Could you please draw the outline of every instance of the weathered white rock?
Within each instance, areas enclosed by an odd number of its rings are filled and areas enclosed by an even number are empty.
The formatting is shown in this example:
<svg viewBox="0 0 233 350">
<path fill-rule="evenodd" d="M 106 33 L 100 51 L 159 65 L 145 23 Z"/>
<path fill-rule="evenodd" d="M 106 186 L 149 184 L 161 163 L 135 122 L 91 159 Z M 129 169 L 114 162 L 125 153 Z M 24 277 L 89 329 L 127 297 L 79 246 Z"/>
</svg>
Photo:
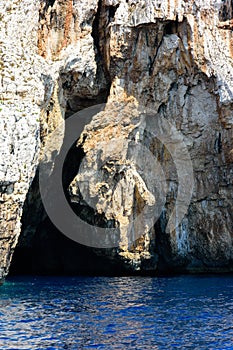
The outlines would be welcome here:
<svg viewBox="0 0 233 350">
<path fill-rule="evenodd" d="M 1 22 L 0 37 L 1 67 L 0 96 L 1 100 L 0 104 L 0 152 L 1 156 L 0 167 L 0 180 L 1 216 L 0 233 L 1 240 L 0 249 L 0 263 L 1 269 L 0 278 L 6 275 L 8 270 L 13 250 L 17 242 L 18 237 L 20 233 L 20 219 L 25 198 L 31 182 L 34 176 L 37 164 L 40 145 L 40 109 L 39 105 L 43 102 L 44 96 L 44 92 L 43 83 L 40 78 L 40 62 L 36 56 L 38 12 L 38 6 L 36 2 L 22 1 L 5 1 L 0 4 Z"/>
</svg>

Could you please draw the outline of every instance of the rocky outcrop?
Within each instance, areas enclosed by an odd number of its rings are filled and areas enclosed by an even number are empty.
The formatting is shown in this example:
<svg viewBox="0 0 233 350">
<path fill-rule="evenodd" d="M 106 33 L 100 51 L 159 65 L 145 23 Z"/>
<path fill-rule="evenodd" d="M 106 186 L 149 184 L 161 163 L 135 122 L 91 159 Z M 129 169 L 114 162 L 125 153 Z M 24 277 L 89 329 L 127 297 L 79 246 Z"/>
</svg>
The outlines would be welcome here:
<svg viewBox="0 0 233 350">
<path fill-rule="evenodd" d="M 34 202 L 33 217 L 24 213 L 30 220 L 24 222 L 21 245 L 34 235 L 43 217 L 37 188 L 29 190 L 49 135 L 64 118 L 87 107 L 107 102 L 104 110 L 87 125 L 76 146 L 85 154 L 72 159 L 79 170 L 70 181 L 69 196 L 75 208 L 82 213 L 92 215 L 94 222 L 107 228 L 110 221 L 119 231 L 119 248 L 92 251 L 127 267 L 131 271 L 230 271 L 233 267 L 232 165 L 233 161 L 232 130 L 233 82 L 232 1 L 219 1 L 156 0 L 146 1 L 107 0 L 78 2 L 73 0 L 20 1 L 14 0 L 1 3 L 1 121 L 1 150 L 2 158 L 0 172 L 1 215 L 0 232 L 0 278 L 7 274 L 14 249 L 20 236 L 22 211 L 28 211 Z M 169 232 L 165 229 L 175 208 L 179 190 L 181 169 L 177 169 L 173 156 L 168 146 L 153 136 L 164 120 L 180 133 L 192 162 L 193 184 L 192 199 L 182 222 Z M 151 226 L 151 212 L 156 213 L 158 220 Z M 161 187 L 159 180 L 163 173 L 166 185 Z M 55 150 L 59 151 L 61 144 L 54 144 Z M 79 183 L 85 180 L 87 185 L 81 188 Z M 94 206 L 94 213 L 89 210 L 89 206 Z M 26 195 L 33 191 L 28 198 L 25 206 Z M 137 216 L 141 219 L 132 223 Z M 144 145 L 139 150 L 137 144 Z"/>
<path fill-rule="evenodd" d="M 39 106 L 42 102 L 44 97 L 43 92 L 43 84 L 38 73 L 37 67 L 40 67 L 40 62 L 37 58 L 36 52 L 37 32 L 36 27 L 38 20 L 38 9 L 34 2 L 20 1 L 7 1 L 0 4 L 0 19 L 1 23 L 0 40 L 0 54 L 1 80 L 0 87 L 1 105 L 0 110 L 1 116 L 0 121 L 1 137 L 0 146 L 1 150 L 0 181 L 1 214 L 0 233 L 0 277 L 5 276 L 8 270 L 12 254 L 20 233 L 20 218 L 22 214 L 22 209 L 28 189 L 33 178 L 38 160 L 38 156 L 40 144 L 40 110 Z"/>
</svg>

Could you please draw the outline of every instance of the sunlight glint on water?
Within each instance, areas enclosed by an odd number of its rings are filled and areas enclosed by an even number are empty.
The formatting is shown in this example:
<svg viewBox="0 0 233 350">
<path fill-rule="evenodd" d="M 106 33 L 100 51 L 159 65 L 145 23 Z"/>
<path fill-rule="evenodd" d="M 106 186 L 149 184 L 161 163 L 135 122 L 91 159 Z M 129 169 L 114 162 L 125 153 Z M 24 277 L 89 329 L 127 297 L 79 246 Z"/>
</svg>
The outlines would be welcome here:
<svg viewBox="0 0 233 350">
<path fill-rule="evenodd" d="M 112 278 L 104 277 L 46 277 L 19 277 L 9 279 L 0 289 L 0 349 L 83 349 L 87 348 L 108 349 L 225 349 L 233 349 L 233 277 L 229 276 L 202 277 L 198 276 L 182 276 L 170 278 L 121 277 Z"/>
</svg>

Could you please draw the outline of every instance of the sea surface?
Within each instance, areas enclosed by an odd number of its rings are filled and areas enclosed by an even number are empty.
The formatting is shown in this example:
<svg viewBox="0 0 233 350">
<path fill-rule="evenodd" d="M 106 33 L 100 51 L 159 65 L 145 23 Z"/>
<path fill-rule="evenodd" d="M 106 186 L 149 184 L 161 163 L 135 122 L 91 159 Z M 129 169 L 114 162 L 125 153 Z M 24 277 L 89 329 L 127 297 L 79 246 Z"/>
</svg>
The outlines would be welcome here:
<svg viewBox="0 0 233 350">
<path fill-rule="evenodd" d="M 190 276 L 168 277 L 36 277 L 18 277 L 7 279 L 5 284 L 0 287 L 0 349 L 167 349 L 233 349 L 233 276 Z"/>
</svg>

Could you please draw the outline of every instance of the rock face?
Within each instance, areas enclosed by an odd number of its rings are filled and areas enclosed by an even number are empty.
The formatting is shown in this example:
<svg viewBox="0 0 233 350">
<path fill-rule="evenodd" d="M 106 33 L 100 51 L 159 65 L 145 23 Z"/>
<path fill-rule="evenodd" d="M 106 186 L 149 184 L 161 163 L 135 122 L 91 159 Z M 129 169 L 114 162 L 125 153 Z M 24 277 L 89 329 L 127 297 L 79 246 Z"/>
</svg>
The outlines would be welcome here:
<svg viewBox="0 0 233 350">
<path fill-rule="evenodd" d="M 110 221 L 120 231 L 120 244 L 118 248 L 103 250 L 93 249 L 94 253 L 124 266 L 130 271 L 231 271 L 233 267 L 233 142 L 233 36 L 233 1 L 170 0 L 166 1 L 155 0 L 145 1 L 108 0 L 90 1 L 63 0 L 29 1 L 8 0 L 1 3 L 0 64 L 1 72 L 0 91 L 1 103 L 0 114 L 1 139 L 0 186 L 1 216 L 0 229 L 0 278 L 4 277 L 8 272 L 14 250 L 21 232 L 21 244 L 30 246 L 30 238 L 36 233 L 43 216 L 37 189 L 31 185 L 49 135 L 64 118 L 87 107 L 107 102 L 105 109 L 86 126 L 76 146 L 84 152 L 84 157 L 71 160 L 81 166 L 70 181 L 69 192 L 71 202 L 84 214 L 90 215 L 89 205 L 94 206 L 93 220 L 107 228 Z M 190 205 L 181 223 L 172 232 L 166 232 L 166 227 L 174 209 L 179 191 L 179 174 L 183 172 L 177 168 L 168 146 L 154 137 L 150 137 L 164 120 L 181 134 L 192 163 L 194 183 Z M 159 219 L 152 226 L 150 214 L 152 210 Z M 166 187 L 159 187 L 160 174 L 164 174 Z M 80 188 L 80 182 L 85 180 L 88 186 Z M 22 213 L 28 220 L 21 225 Z M 152 111 L 144 117 L 143 108 Z M 136 239 L 133 243 L 128 240 L 129 235 Z M 135 216 L 141 219 L 132 225 Z M 26 214 L 33 208 L 33 215 Z M 54 145 L 58 152 L 60 144 Z M 138 149 L 137 144 L 146 146 Z"/>
<path fill-rule="evenodd" d="M 36 46 L 37 38 L 38 7 L 33 2 L 21 1 L 7 1 L 1 3 L 0 8 L 1 18 L 0 47 L 0 57 L 1 76 L 0 91 L 1 101 L 0 112 L 1 116 L 0 121 L 0 147 L 1 151 L 0 180 L 1 221 L 0 226 L 0 235 L 1 239 L 0 248 L 0 278 L 6 275 L 8 270 L 12 254 L 20 233 L 20 218 L 22 214 L 22 209 L 25 198 L 31 182 L 34 176 L 37 163 L 40 144 L 40 111 L 39 104 L 41 104 L 44 98 L 43 91 L 43 84 L 36 68 L 41 66 L 37 56 L 37 50 Z"/>
</svg>

